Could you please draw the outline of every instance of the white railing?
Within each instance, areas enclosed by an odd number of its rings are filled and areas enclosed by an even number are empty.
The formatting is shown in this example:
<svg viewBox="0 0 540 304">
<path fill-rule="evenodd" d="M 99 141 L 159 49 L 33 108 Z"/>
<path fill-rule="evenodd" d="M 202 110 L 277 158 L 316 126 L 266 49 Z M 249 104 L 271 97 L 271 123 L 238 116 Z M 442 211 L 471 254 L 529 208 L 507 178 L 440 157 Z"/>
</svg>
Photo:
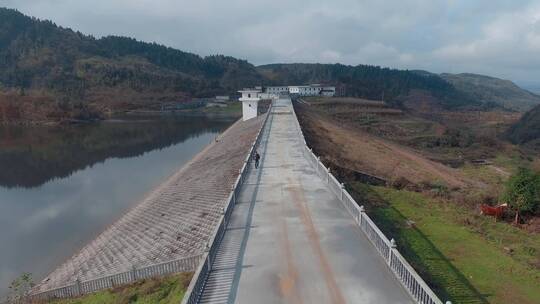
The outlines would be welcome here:
<svg viewBox="0 0 540 304">
<path fill-rule="evenodd" d="M 353 217 L 360 228 L 376 249 L 399 281 L 417 303 L 426 304 L 442 304 L 442 302 L 399 252 L 393 239 L 389 240 L 374 223 L 365 212 L 363 206 L 359 206 L 358 204 L 347 191 L 342 183 L 337 180 L 307 145 L 307 144 L 294 109 L 293 114 L 295 121 L 295 126 L 303 143 L 303 152 L 310 163 L 312 164 L 316 174 L 320 176 L 323 181 L 327 182 L 330 189 L 339 199 L 345 208 Z M 445 304 L 452 304 L 448 300 Z"/>
<path fill-rule="evenodd" d="M 44 291 L 30 295 L 30 299 L 35 300 L 48 300 L 60 298 L 74 297 L 97 291 L 127 284 L 139 280 L 161 276 L 182 272 L 190 272 L 195 270 L 198 265 L 201 258 L 202 254 L 192 256 L 138 268 L 134 268 L 130 270 L 106 276 L 84 281 L 77 280 L 72 284 Z"/>
<path fill-rule="evenodd" d="M 203 262 L 198 266 L 184 297 L 181 303 L 184 304 L 191 304 L 198 303 L 203 291 L 221 242 L 225 233 L 228 224 L 242 186 L 248 174 L 248 170 L 251 162 L 253 153 L 260 143 L 262 133 L 266 125 L 272 109 L 272 104 L 270 104 L 263 122 L 249 151 L 245 159 L 239 175 L 229 196 L 223 210 L 223 214 L 221 217 L 213 235 L 207 244 L 207 251 L 204 253 L 202 258 Z"/>
</svg>

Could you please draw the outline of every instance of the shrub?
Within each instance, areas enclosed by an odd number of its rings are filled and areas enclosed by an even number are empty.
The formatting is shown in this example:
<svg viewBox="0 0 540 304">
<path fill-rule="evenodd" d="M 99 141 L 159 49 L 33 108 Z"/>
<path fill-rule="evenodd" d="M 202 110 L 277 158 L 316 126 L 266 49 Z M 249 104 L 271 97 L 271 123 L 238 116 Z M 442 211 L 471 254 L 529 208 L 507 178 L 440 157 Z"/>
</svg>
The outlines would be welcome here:
<svg viewBox="0 0 540 304">
<path fill-rule="evenodd" d="M 526 168 L 520 168 L 517 173 L 510 177 L 505 186 L 505 191 L 503 194 L 502 200 L 507 203 L 512 210 L 516 212 L 515 222 L 518 224 L 520 213 L 528 213 L 536 211 L 540 205 L 540 174 Z"/>
<path fill-rule="evenodd" d="M 30 291 L 33 286 L 35 285 L 33 281 L 31 273 L 24 273 L 19 277 L 12 281 L 9 287 L 9 291 L 7 297 L 7 303 L 24 303 L 26 298 Z"/>
</svg>

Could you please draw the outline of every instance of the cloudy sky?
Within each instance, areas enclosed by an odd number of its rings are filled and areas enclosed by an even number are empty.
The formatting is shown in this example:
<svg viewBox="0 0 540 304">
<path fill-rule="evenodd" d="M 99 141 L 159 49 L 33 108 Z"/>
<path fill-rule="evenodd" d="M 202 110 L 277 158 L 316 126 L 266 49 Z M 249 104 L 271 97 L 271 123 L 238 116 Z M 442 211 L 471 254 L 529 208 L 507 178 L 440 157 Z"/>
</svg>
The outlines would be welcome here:
<svg viewBox="0 0 540 304">
<path fill-rule="evenodd" d="M 510 79 L 524 85 L 540 85 L 540 0 L 404 0 L 390 1 L 368 0 L 155 0 L 98 0 L 86 1 L 64 0 L 0 0 L 0 6 L 16 8 L 25 14 L 52 20 L 58 24 L 100 37 L 109 34 L 130 36 L 145 41 L 153 41 L 184 50 L 204 55 L 220 53 L 246 59 L 255 64 L 282 62 L 312 62 L 378 65 L 399 68 L 424 69 L 436 72 L 475 72 Z"/>
</svg>

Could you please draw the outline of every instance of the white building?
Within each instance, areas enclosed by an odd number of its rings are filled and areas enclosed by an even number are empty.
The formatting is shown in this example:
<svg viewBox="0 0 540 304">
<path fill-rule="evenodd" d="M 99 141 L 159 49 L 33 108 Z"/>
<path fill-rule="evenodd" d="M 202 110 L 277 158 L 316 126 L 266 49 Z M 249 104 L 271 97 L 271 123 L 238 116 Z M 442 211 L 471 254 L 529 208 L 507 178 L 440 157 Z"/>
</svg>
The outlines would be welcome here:
<svg viewBox="0 0 540 304">
<path fill-rule="evenodd" d="M 320 94 L 321 88 L 320 86 L 313 86 L 309 85 L 311 86 L 298 86 L 298 95 L 301 96 L 316 96 Z"/>
<path fill-rule="evenodd" d="M 253 89 L 247 88 L 242 89 L 244 90 L 237 91 L 242 94 L 242 97 L 238 99 L 242 102 L 243 121 L 253 118 L 257 117 L 258 113 L 258 103 L 260 99 L 261 89 L 257 88 Z"/>
<path fill-rule="evenodd" d="M 290 94 L 299 94 L 300 88 L 300 86 L 288 86 L 289 95 Z"/>
<path fill-rule="evenodd" d="M 266 93 L 279 95 L 281 93 L 288 93 L 289 91 L 289 87 L 287 86 L 268 86 L 270 87 L 266 87 L 265 90 Z"/>
<path fill-rule="evenodd" d="M 273 95 L 277 97 L 279 94 L 286 93 L 293 95 L 304 96 L 335 96 L 335 87 L 329 86 L 323 86 L 319 84 L 313 84 L 311 85 L 289 86 L 270 86 L 265 88 L 265 93 Z"/>
</svg>

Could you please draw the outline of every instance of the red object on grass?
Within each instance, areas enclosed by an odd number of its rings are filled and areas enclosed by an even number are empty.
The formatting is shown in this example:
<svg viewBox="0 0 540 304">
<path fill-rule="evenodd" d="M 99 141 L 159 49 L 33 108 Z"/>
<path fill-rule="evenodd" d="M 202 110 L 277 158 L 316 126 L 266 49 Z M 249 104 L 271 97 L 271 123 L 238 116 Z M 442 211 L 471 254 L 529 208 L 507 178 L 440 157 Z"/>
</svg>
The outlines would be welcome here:
<svg viewBox="0 0 540 304">
<path fill-rule="evenodd" d="M 481 214 L 495 217 L 499 220 L 502 216 L 507 207 L 507 203 L 496 206 L 490 206 L 485 204 L 481 204 L 480 206 Z"/>
</svg>

